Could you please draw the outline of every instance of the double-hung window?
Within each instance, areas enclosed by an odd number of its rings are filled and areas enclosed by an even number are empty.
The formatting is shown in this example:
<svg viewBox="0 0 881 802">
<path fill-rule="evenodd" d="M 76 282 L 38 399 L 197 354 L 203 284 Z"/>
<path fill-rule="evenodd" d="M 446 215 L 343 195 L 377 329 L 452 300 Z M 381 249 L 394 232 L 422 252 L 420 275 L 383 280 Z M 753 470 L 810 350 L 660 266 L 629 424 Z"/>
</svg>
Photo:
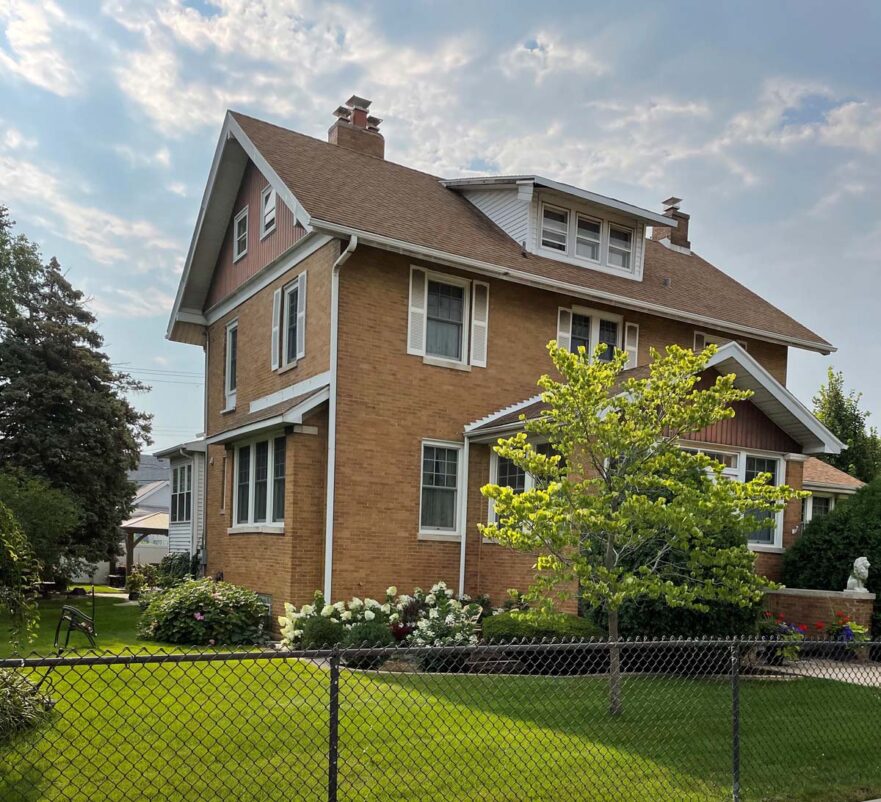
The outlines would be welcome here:
<svg viewBox="0 0 881 802">
<path fill-rule="evenodd" d="M 459 506 L 461 455 L 462 447 L 456 444 L 427 441 L 422 444 L 421 488 L 420 511 L 420 534 L 441 534 L 456 535 L 459 531 Z"/>
<path fill-rule="evenodd" d="M 778 470 L 779 461 L 775 458 L 747 455 L 745 460 L 744 481 L 748 482 L 763 474 L 771 474 L 770 484 L 775 486 L 779 483 Z M 749 543 L 763 545 L 775 545 L 777 525 L 776 521 L 753 532 L 749 535 Z M 753 514 L 760 522 L 770 517 L 767 513 L 757 513 Z"/>
<path fill-rule="evenodd" d="M 575 252 L 576 256 L 596 262 L 600 261 L 602 222 L 588 218 L 578 214 L 577 223 Z"/>
<path fill-rule="evenodd" d="M 292 366 L 305 356 L 306 310 L 306 272 L 305 271 L 288 284 L 275 291 L 273 298 L 271 344 L 271 364 L 273 370 Z"/>
<path fill-rule="evenodd" d="M 631 230 L 611 225 L 609 231 L 608 265 L 630 271 L 633 240 L 633 234 Z"/>
<path fill-rule="evenodd" d="M 285 506 L 285 436 L 277 436 L 239 445 L 236 449 L 236 491 L 234 495 L 235 509 L 234 521 L 236 525 L 283 525 Z"/>
<path fill-rule="evenodd" d="M 516 494 L 539 487 L 545 487 L 544 481 L 528 473 L 507 458 L 503 457 L 492 451 L 490 465 L 490 483 L 503 487 L 509 487 Z M 551 456 L 554 452 L 550 444 L 546 442 L 532 445 L 535 451 L 547 457 Z M 489 499 L 489 523 L 497 523 L 497 518 L 495 513 L 493 500 Z"/>
<path fill-rule="evenodd" d="M 261 195 L 261 238 L 266 236 L 275 230 L 277 218 L 276 210 L 277 202 L 275 190 L 271 186 L 267 186 L 263 191 Z"/>
<path fill-rule="evenodd" d="M 832 496 L 824 495 L 817 495 L 815 493 L 803 500 L 803 522 L 807 523 L 812 520 L 829 514 L 834 507 L 834 500 Z"/>
<path fill-rule="evenodd" d="M 229 410 L 234 409 L 236 405 L 237 371 L 237 356 L 238 322 L 237 320 L 228 324 L 225 331 L 225 368 L 224 372 L 225 408 Z"/>
<path fill-rule="evenodd" d="M 248 208 L 247 206 L 239 212 L 234 219 L 233 234 L 233 258 L 235 262 L 247 253 L 248 247 Z"/>
<path fill-rule="evenodd" d="M 285 364 L 290 364 L 297 361 L 297 334 L 298 318 L 297 311 L 299 295 L 299 281 L 285 288 L 283 295 L 283 354 Z"/>
<path fill-rule="evenodd" d="M 191 516 L 192 464 L 187 464 L 172 468 L 172 486 L 170 516 L 171 522 L 190 522 Z"/>
<path fill-rule="evenodd" d="M 566 253 L 568 248 L 569 211 L 548 205 L 544 205 L 542 209 L 541 243 L 542 247 Z"/>
<path fill-rule="evenodd" d="M 462 362 L 465 344 L 466 287 L 429 279 L 427 292 L 426 355 Z"/>
<path fill-rule="evenodd" d="M 583 346 L 588 354 L 592 355 L 597 345 L 602 342 L 608 346 L 599 358 L 603 361 L 611 361 L 616 350 L 622 348 L 622 335 L 623 321 L 620 316 L 595 310 L 587 310 L 576 307 L 572 309 L 560 309 L 558 315 L 558 344 L 574 353 Z M 638 326 L 628 323 L 630 339 L 628 343 L 628 352 L 633 351 L 634 362 L 630 367 L 635 366 L 636 351 L 638 347 Z"/>
</svg>

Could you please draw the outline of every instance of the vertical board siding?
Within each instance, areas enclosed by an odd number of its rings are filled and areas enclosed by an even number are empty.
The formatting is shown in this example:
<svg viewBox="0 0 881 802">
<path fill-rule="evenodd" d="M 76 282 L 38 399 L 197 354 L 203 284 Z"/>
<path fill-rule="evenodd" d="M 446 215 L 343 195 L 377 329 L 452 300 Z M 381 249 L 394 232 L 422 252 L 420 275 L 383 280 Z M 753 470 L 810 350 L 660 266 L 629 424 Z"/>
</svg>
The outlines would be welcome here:
<svg viewBox="0 0 881 802">
<path fill-rule="evenodd" d="M 253 163 L 249 161 L 240 186 L 214 272 L 205 308 L 209 309 L 223 300 L 264 267 L 285 252 L 305 234 L 305 230 L 294 218 L 293 214 L 279 196 L 276 201 L 277 228 L 264 238 L 260 238 L 261 210 L 261 195 L 268 182 Z M 233 262 L 233 219 L 247 205 L 248 207 L 248 245 L 247 252 L 239 261 Z"/>
<path fill-rule="evenodd" d="M 778 427 L 749 401 L 740 401 L 732 405 L 736 413 L 734 418 L 728 419 L 708 427 L 697 433 L 688 436 L 687 440 L 783 453 L 800 453 L 802 449 L 800 445 Z"/>
<path fill-rule="evenodd" d="M 485 190 L 479 191 L 466 192 L 465 197 L 519 244 L 527 240 L 529 215 L 529 202 L 518 199 L 518 194 L 516 190 Z"/>
</svg>

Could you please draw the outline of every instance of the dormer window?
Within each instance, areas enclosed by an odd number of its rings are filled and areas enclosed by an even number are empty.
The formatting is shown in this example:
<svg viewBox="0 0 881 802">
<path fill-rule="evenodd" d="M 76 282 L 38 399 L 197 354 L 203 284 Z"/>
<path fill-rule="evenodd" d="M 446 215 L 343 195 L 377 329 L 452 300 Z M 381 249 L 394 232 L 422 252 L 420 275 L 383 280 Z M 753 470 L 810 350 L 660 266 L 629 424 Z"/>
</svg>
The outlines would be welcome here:
<svg viewBox="0 0 881 802">
<path fill-rule="evenodd" d="M 599 262 L 600 258 L 602 222 L 598 220 L 589 219 L 579 214 L 577 218 L 576 245 L 576 256 L 588 259 L 595 262 Z"/>
<path fill-rule="evenodd" d="M 567 252 L 567 245 L 569 221 L 569 211 L 546 205 L 543 208 L 541 242 L 543 247 L 550 248 L 565 253 Z"/>
<path fill-rule="evenodd" d="M 621 268 L 626 270 L 630 270 L 632 247 L 632 240 L 633 236 L 632 231 L 616 226 L 610 226 L 608 263 L 612 266 Z"/>
</svg>

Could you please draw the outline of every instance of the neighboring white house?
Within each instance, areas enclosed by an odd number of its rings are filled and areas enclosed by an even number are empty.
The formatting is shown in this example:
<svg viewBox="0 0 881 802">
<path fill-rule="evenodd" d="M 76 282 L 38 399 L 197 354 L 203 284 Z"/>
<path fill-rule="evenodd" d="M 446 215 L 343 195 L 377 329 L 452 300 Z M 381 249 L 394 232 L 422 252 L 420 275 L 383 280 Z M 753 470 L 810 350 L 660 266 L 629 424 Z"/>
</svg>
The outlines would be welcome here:
<svg viewBox="0 0 881 802">
<path fill-rule="evenodd" d="M 156 452 L 155 456 L 170 461 L 170 495 L 167 509 L 169 514 L 168 545 L 169 553 L 184 552 L 201 555 L 203 565 L 205 560 L 204 535 L 205 457 L 206 449 L 204 440 L 194 440 Z"/>
</svg>

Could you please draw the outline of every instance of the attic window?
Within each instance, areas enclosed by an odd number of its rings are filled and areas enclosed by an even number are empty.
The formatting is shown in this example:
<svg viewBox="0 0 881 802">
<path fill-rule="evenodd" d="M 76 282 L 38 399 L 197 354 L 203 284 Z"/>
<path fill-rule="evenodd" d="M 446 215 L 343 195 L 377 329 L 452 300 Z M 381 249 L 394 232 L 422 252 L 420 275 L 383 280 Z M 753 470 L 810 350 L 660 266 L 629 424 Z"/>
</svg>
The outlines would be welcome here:
<svg viewBox="0 0 881 802">
<path fill-rule="evenodd" d="M 248 208 L 247 206 L 235 216 L 234 225 L 234 261 L 238 260 L 247 253 L 248 245 Z"/>
<path fill-rule="evenodd" d="M 593 261 L 598 262 L 600 258 L 601 232 L 602 225 L 600 221 L 587 218 L 581 215 L 577 215 L 576 244 L 576 255 Z"/>
<path fill-rule="evenodd" d="M 545 205 L 543 209 L 541 239 L 542 247 L 550 248 L 565 253 L 567 249 L 567 238 L 569 222 L 569 215 L 568 211 Z"/>
<path fill-rule="evenodd" d="M 612 266 L 628 270 L 630 269 L 630 265 L 632 248 L 632 231 L 615 226 L 610 226 L 609 247 L 608 263 Z"/>
<path fill-rule="evenodd" d="M 270 233 L 275 230 L 277 217 L 276 214 L 276 192 L 271 186 L 267 186 L 263 191 L 261 198 L 261 238 L 266 236 Z"/>
</svg>

